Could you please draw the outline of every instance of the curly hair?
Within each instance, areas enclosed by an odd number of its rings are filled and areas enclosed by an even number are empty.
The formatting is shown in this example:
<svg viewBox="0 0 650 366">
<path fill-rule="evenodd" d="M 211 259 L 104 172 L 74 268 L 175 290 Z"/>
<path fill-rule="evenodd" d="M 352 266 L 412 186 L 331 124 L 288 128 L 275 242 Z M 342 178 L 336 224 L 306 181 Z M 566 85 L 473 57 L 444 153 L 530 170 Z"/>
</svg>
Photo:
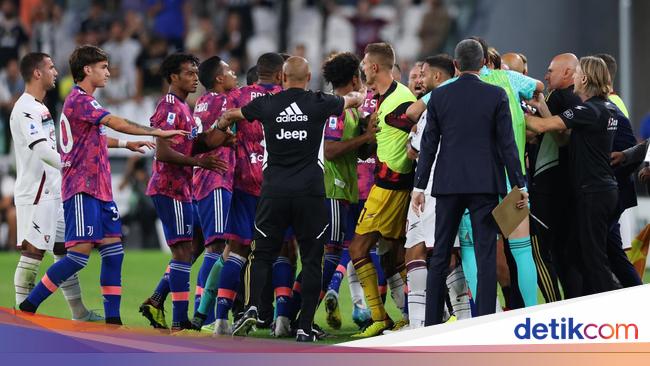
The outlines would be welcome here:
<svg viewBox="0 0 650 366">
<path fill-rule="evenodd" d="M 191 54 L 185 53 L 175 53 L 166 57 L 163 61 L 160 67 L 160 74 L 165 78 L 168 83 L 171 83 L 171 74 L 180 74 L 182 64 L 187 63 L 191 63 L 196 66 L 200 65 L 197 57 Z"/>
<path fill-rule="evenodd" d="M 331 84 L 335 89 L 346 85 L 352 80 L 354 76 L 359 76 L 359 72 L 360 60 L 356 55 L 350 52 L 343 53 L 336 54 L 329 58 L 323 65 L 322 70 L 324 79 Z"/>
</svg>

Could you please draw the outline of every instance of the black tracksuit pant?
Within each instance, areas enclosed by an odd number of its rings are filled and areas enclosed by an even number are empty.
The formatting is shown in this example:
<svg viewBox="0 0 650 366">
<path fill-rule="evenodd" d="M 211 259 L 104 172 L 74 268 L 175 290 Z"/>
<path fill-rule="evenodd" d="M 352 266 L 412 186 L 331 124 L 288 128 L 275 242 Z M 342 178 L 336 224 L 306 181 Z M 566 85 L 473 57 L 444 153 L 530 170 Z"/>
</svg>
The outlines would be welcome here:
<svg viewBox="0 0 650 366">
<path fill-rule="evenodd" d="M 310 334 L 316 309 L 318 304 L 322 278 L 322 262 L 328 222 L 328 215 L 324 197 L 307 196 L 272 198 L 262 195 L 257 206 L 255 222 L 255 242 L 252 249 L 250 281 L 250 305 L 262 306 L 264 286 L 272 276 L 272 266 L 280 251 L 287 228 L 292 226 L 299 248 L 302 267 L 302 303 L 298 322 L 299 328 Z"/>
<path fill-rule="evenodd" d="M 583 295 L 604 292 L 620 288 L 613 275 L 607 251 L 608 236 L 612 222 L 617 217 L 618 189 L 613 189 L 607 191 L 591 193 L 581 192 L 576 193 L 576 225 L 575 229 L 578 241 L 579 267 L 583 277 Z"/>
</svg>

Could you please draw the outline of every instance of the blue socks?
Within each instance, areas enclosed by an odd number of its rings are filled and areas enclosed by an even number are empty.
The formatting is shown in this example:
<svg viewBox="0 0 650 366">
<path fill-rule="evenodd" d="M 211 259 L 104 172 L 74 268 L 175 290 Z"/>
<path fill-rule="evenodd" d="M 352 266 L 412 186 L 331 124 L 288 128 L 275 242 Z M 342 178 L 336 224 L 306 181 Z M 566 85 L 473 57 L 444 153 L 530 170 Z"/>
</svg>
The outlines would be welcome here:
<svg viewBox="0 0 650 366">
<path fill-rule="evenodd" d="M 341 283 L 346 273 L 347 265 L 350 260 L 349 253 L 349 249 L 345 248 L 342 253 L 340 261 L 338 266 L 329 284 L 328 290 L 332 290 L 338 293 L 340 288 Z"/>
<path fill-rule="evenodd" d="M 173 306 L 172 319 L 172 328 L 179 328 L 185 323 L 189 322 L 188 316 L 189 294 L 189 287 L 191 263 L 181 262 L 182 261 L 171 260 L 169 265 L 170 269 L 169 276 L 169 285 L 171 292 Z"/>
<path fill-rule="evenodd" d="M 272 283 L 275 293 L 276 309 L 276 315 L 278 316 L 291 317 L 291 306 L 293 275 L 293 269 L 288 257 L 278 256 L 272 268 Z"/>
<path fill-rule="evenodd" d="M 324 261 L 322 271 L 322 284 L 320 298 L 322 299 L 329 286 L 331 280 L 336 271 L 339 264 L 341 260 L 341 256 L 340 251 L 336 247 L 336 253 L 325 253 L 324 257 Z"/>
<path fill-rule="evenodd" d="M 104 300 L 105 318 L 107 323 L 112 324 L 121 324 L 120 313 L 120 307 L 122 290 L 121 283 L 121 272 L 124 255 L 124 252 L 122 243 L 115 243 L 99 247 L 102 263 L 100 277 L 100 282 L 102 293 Z"/>
<path fill-rule="evenodd" d="M 234 253 L 230 253 L 221 271 L 219 286 L 217 294 L 216 319 L 228 319 L 228 313 L 232 307 L 235 298 L 240 284 L 240 278 L 241 272 L 247 260 L 245 258 Z"/>
<path fill-rule="evenodd" d="M 86 266 L 88 262 L 89 256 L 80 253 L 72 252 L 68 252 L 64 258 L 54 263 L 47 271 L 41 280 L 30 293 L 25 301 L 19 305 L 20 310 L 28 312 L 35 312 L 40 304 L 53 293 L 54 293 L 63 282 Z"/>
</svg>

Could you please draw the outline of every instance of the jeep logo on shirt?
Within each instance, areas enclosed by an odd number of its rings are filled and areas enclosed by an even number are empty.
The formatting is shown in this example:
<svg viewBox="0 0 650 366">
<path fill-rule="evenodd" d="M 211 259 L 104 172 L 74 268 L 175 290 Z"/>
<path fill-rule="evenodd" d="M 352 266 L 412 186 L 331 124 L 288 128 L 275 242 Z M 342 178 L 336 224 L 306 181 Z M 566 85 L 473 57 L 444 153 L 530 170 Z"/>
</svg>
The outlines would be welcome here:
<svg viewBox="0 0 650 366">
<path fill-rule="evenodd" d="M 302 141 L 306 139 L 307 137 L 307 131 L 304 130 L 286 131 L 282 128 L 279 133 L 275 135 L 277 136 L 275 137 L 279 140 L 285 139 L 286 140 L 298 139 L 296 140 Z"/>
</svg>

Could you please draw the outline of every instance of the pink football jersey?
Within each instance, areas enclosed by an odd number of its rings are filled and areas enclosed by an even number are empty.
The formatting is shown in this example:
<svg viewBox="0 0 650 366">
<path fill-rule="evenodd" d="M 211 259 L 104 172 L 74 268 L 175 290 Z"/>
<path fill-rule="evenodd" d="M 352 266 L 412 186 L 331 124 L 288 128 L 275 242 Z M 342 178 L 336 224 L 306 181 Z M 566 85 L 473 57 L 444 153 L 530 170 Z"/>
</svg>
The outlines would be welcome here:
<svg viewBox="0 0 650 366">
<path fill-rule="evenodd" d="M 244 121 L 237 122 L 236 127 L 237 138 L 236 155 L 236 161 L 234 179 L 234 188 L 255 196 L 260 196 L 263 177 L 262 170 L 262 163 L 264 159 L 265 151 L 263 144 L 264 137 L 263 128 L 259 121 Z M 281 86 L 270 84 L 254 84 L 249 86 L 245 86 L 234 90 L 228 95 L 228 109 L 233 108 L 241 108 L 257 97 L 262 95 L 278 93 L 282 90 Z"/>
<path fill-rule="evenodd" d="M 377 99 L 374 99 L 374 94 L 372 91 L 368 90 L 366 97 L 363 104 L 360 108 L 360 109 L 362 113 L 361 117 L 366 117 L 376 111 L 377 107 Z"/>
<path fill-rule="evenodd" d="M 228 170 L 224 172 L 217 172 L 197 167 L 194 169 L 193 184 L 193 199 L 199 200 L 207 196 L 214 190 L 218 188 L 224 188 L 232 193 L 235 165 L 235 148 L 222 146 L 216 149 L 199 156 L 209 155 L 214 156 L 224 161 L 228 164 Z M 195 121 L 199 127 L 199 133 L 207 131 L 226 109 L 227 99 L 227 95 L 211 92 L 206 92 L 197 100 L 194 112 L 194 117 Z"/>
<path fill-rule="evenodd" d="M 184 155 L 190 155 L 193 145 L 193 139 L 198 135 L 198 127 L 194 120 L 191 110 L 187 103 L 172 93 L 167 93 L 159 102 L 153 115 L 150 119 L 151 127 L 166 130 L 184 130 L 191 133 L 186 136 L 177 136 L 168 140 L 172 149 Z M 192 183 L 193 167 L 177 165 L 153 160 L 153 172 L 146 191 L 146 195 L 163 195 L 182 202 L 192 202 Z"/>
<path fill-rule="evenodd" d="M 65 100 L 60 120 L 60 144 L 62 163 L 62 200 L 67 200 L 78 193 L 85 193 L 102 201 L 112 201 L 111 177 L 106 132 L 106 127 L 99 122 L 110 113 L 98 103 L 93 96 L 88 94 L 76 85 Z"/>
<path fill-rule="evenodd" d="M 369 194 L 371 188 L 374 183 L 374 173 L 376 161 L 376 155 L 372 155 L 371 157 L 365 160 L 358 159 L 357 171 L 358 177 L 359 196 L 359 200 L 366 200 Z"/>
</svg>

